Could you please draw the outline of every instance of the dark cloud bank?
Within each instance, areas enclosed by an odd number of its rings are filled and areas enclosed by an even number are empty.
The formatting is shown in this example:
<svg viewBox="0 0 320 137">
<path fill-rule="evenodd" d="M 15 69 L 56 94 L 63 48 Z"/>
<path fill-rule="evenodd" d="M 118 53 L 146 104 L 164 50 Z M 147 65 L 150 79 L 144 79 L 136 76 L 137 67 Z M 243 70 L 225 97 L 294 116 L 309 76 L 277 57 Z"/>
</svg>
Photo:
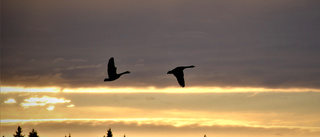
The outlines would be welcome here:
<svg viewBox="0 0 320 137">
<path fill-rule="evenodd" d="M 225 1 L 181 1 L 177 0 L 169 1 L 80 1 L 19 1 L 11 0 L 1 2 L 1 80 L 3 85 L 81 87 L 107 86 L 116 87 L 122 86 L 131 87 L 144 87 L 149 86 L 160 87 L 177 86 L 176 80 L 171 76 L 166 75 L 167 71 L 179 65 L 196 65 L 195 69 L 186 71 L 186 86 L 206 86 L 279 87 L 319 88 L 320 83 L 320 45 L 320 25 L 320 2 L 312 0 L 300 1 L 296 0 L 242 1 L 229 0 Z M 111 57 L 114 57 L 119 71 L 130 70 L 132 73 L 112 83 L 104 83 L 106 61 Z"/>
</svg>

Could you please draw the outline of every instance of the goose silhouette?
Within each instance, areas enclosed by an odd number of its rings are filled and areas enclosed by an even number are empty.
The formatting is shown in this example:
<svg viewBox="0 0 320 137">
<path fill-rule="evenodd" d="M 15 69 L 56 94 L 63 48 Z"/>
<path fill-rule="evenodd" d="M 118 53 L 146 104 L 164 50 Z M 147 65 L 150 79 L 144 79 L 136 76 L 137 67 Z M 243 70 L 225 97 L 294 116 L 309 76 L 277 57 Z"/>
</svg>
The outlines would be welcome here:
<svg viewBox="0 0 320 137">
<path fill-rule="evenodd" d="M 196 67 L 192 65 L 190 66 L 181 66 L 177 67 L 172 70 L 167 72 L 167 74 L 172 74 L 176 77 L 178 82 L 181 87 L 185 87 L 184 75 L 183 70 L 187 68 L 192 68 Z"/>
<path fill-rule="evenodd" d="M 107 69 L 108 73 L 108 78 L 106 78 L 105 77 L 104 82 L 109 81 L 113 81 L 119 78 L 120 78 L 121 75 L 126 74 L 131 72 L 127 71 L 126 71 L 122 73 L 117 74 L 117 68 L 115 66 L 114 59 L 112 56 L 109 60 L 108 65 L 108 71 Z"/>
</svg>

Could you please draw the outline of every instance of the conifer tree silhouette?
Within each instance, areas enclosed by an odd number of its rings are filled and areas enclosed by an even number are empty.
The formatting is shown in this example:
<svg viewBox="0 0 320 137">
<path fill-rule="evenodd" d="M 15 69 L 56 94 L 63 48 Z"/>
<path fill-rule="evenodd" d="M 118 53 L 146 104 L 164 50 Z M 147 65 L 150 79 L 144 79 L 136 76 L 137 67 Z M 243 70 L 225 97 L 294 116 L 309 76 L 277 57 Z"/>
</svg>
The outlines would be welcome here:
<svg viewBox="0 0 320 137">
<path fill-rule="evenodd" d="M 22 135 L 22 129 L 19 125 L 16 132 L 17 133 L 12 135 L 15 137 L 24 137 L 26 135 Z"/>
<path fill-rule="evenodd" d="M 111 132 L 111 128 L 109 128 L 109 130 L 107 132 L 107 137 L 113 137 L 112 130 Z"/>
<path fill-rule="evenodd" d="M 37 133 L 37 130 L 36 132 L 33 128 L 31 132 L 29 132 L 29 137 L 39 137 Z"/>
</svg>

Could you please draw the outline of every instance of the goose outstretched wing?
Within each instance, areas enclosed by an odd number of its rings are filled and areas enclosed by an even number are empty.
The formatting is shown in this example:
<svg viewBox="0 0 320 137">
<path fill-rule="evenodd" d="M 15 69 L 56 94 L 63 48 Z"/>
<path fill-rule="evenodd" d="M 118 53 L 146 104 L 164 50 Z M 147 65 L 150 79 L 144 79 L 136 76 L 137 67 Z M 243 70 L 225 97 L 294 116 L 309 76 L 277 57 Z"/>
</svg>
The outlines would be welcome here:
<svg viewBox="0 0 320 137">
<path fill-rule="evenodd" d="M 108 66 L 108 73 L 109 77 L 113 77 L 117 75 L 116 70 L 118 68 L 115 67 L 114 58 L 113 57 L 109 59 Z"/>
<path fill-rule="evenodd" d="M 174 73 L 173 73 L 176 78 L 178 82 L 181 87 L 185 87 L 184 75 L 182 69 L 181 71 L 177 71 Z"/>
</svg>

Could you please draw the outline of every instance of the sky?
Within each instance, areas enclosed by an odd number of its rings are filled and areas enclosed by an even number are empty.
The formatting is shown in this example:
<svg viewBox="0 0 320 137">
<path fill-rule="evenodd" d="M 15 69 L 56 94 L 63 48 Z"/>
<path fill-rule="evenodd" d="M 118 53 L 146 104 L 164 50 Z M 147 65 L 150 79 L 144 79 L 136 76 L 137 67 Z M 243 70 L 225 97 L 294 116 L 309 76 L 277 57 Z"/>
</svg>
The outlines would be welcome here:
<svg viewBox="0 0 320 137">
<path fill-rule="evenodd" d="M 160 136 L 177 137 L 215 137 L 320 137 L 320 131 L 320 76 L 320 0 L 245 0 L 241 1 L 235 0 L 164 0 L 160 1 L 150 0 L 96 0 L 88 1 L 70 0 L 66 1 L 56 0 L 41 1 L 37 0 L 21 1 L 20 0 L 1 1 L 1 94 L 0 100 L 1 108 L 1 136 L 8 137 L 15 133 L 18 126 L 22 127 L 23 132 L 26 136 L 33 128 L 38 131 L 39 136 L 51 137 L 64 136 L 70 134 L 75 137 L 95 136 L 102 137 L 110 127 L 115 137 L 156 137 Z M 107 76 L 107 62 L 113 56 L 118 73 L 131 71 L 114 82 L 102 82 Z M 175 77 L 166 73 L 178 66 L 187 66 L 194 64 L 195 68 L 184 69 L 186 87 L 180 87 Z"/>
</svg>

